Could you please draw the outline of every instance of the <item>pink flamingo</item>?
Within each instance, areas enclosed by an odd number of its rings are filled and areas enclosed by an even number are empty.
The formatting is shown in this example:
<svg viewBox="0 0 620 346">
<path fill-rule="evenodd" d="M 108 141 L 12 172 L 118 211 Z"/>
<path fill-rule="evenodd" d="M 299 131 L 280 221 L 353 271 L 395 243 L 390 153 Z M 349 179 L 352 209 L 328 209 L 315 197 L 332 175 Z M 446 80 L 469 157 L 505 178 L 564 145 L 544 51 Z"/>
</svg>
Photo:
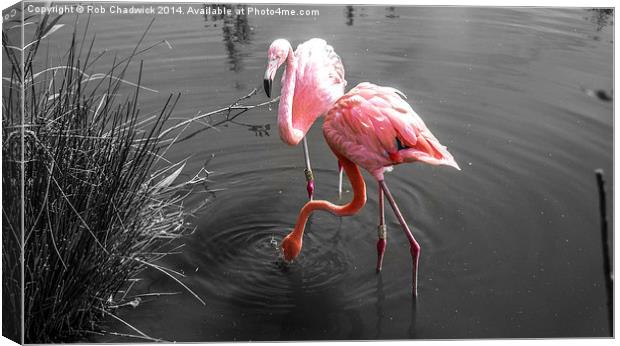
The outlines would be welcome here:
<svg viewBox="0 0 620 346">
<path fill-rule="evenodd" d="M 293 231 L 283 239 L 281 247 L 285 261 L 291 261 L 300 254 L 305 225 L 312 212 L 316 210 L 324 210 L 339 216 L 355 215 L 366 203 L 366 187 L 358 166 L 364 168 L 376 178 L 379 186 L 379 197 L 380 209 L 383 209 L 383 193 L 386 196 L 409 241 L 413 265 L 413 294 L 417 296 L 417 276 L 420 247 L 411 232 L 384 180 L 384 172 L 391 170 L 392 166 L 402 163 L 420 161 L 434 165 L 448 165 L 460 170 L 459 166 L 446 148 L 439 142 L 405 100 L 401 92 L 393 88 L 377 86 L 369 83 L 361 83 L 338 100 L 327 113 L 323 127 L 323 133 L 330 148 L 339 160 L 351 183 L 354 195 L 352 201 L 345 205 L 337 205 L 321 200 L 310 201 L 304 205 L 299 214 Z M 378 258 L 376 271 L 380 271 L 386 246 L 385 233 L 381 235 L 381 225 L 384 225 L 383 210 L 381 210 L 380 229 L 380 238 L 377 244 Z"/>
<path fill-rule="evenodd" d="M 313 38 L 299 45 L 294 53 L 290 43 L 284 39 L 276 39 L 270 46 L 268 52 L 268 64 L 264 77 L 264 86 L 267 96 L 271 97 L 272 82 L 279 67 L 286 61 L 286 68 L 282 78 L 282 87 L 278 113 L 278 126 L 281 139 L 286 143 L 293 146 L 303 140 L 304 155 L 306 167 L 305 171 L 308 195 L 312 201 L 314 189 L 314 180 L 305 136 L 311 126 L 319 116 L 323 115 L 344 93 L 346 82 L 344 78 L 344 69 L 341 59 L 334 51 L 333 47 L 327 44 L 325 40 L 317 38 Z"/>
</svg>

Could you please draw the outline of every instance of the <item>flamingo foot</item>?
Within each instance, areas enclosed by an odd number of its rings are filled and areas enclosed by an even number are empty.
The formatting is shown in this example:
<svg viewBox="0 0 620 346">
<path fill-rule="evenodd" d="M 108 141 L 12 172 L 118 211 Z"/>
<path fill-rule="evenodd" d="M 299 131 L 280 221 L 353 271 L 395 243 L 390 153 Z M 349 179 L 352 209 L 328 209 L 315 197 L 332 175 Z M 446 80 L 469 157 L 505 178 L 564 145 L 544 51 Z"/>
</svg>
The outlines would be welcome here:
<svg viewBox="0 0 620 346">
<path fill-rule="evenodd" d="M 378 236 L 379 238 L 377 242 L 377 249 L 378 257 L 377 261 L 376 272 L 379 273 L 382 269 L 384 254 L 387 245 L 386 238 L 387 233 L 386 230 L 386 225 L 384 224 L 378 226 Z"/>
<path fill-rule="evenodd" d="M 412 243 L 410 249 L 411 254 L 413 263 L 413 296 L 416 297 L 418 296 L 417 283 L 418 275 L 418 265 L 420 253 L 420 246 L 416 243 Z"/>
</svg>

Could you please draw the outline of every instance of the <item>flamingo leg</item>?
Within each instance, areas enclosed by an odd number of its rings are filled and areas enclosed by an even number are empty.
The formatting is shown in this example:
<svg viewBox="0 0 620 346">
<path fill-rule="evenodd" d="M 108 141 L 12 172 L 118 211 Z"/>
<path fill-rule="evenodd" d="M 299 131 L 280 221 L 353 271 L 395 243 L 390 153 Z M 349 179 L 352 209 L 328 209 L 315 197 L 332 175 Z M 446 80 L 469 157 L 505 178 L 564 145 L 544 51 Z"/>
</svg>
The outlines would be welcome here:
<svg viewBox="0 0 620 346">
<path fill-rule="evenodd" d="M 409 241 L 410 245 L 410 250 L 412 258 L 413 264 L 413 295 L 417 297 L 417 280 L 418 266 L 420 251 L 420 247 L 419 245 L 413 236 L 398 207 L 394 199 L 387 186 L 383 180 L 378 180 L 379 184 L 381 188 L 384 192 L 405 233 Z"/>
<path fill-rule="evenodd" d="M 380 185 L 378 190 L 379 198 L 378 196 L 379 204 L 379 216 L 378 235 L 377 248 L 378 256 L 377 265 L 376 269 L 377 273 L 381 271 L 383 262 L 384 254 L 387 244 L 387 227 L 385 223 L 384 194 L 382 189 Z"/>
<path fill-rule="evenodd" d="M 343 175 L 343 169 L 342 165 L 340 161 L 338 161 L 339 182 L 338 189 L 338 198 L 341 199 L 342 197 L 342 193 Z"/>
<path fill-rule="evenodd" d="M 310 200 L 313 200 L 314 184 L 314 179 L 312 169 L 310 163 L 308 148 L 306 137 L 304 137 L 303 140 L 303 146 L 305 162 L 306 166 L 305 173 L 307 184 L 307 189 L 308 195 Z"/>
</svg>

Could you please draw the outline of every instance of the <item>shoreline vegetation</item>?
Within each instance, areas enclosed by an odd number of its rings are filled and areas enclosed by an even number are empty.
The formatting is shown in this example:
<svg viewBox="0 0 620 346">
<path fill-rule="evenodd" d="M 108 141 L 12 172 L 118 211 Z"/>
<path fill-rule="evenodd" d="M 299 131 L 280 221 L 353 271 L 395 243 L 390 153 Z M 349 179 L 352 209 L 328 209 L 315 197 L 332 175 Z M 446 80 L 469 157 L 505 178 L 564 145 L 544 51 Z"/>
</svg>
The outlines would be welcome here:
<svg viewBox="0 0 620 346">
<path fill-rule="evenodd" d="M 90 333 L 101 333 L 153 341 L 161 340 L 145 334 L 114 314 L 117 308 L 140 305 L 142 295 L 134 287 L 144 269 L 153 269 L 177 283 L 182 291 L 190 294 L 202 304 L 207 302 L 183 283 L 181 274 L 158 263 L 164 256 L 178 251 L 183 245 L 181 239 L 196 230 L 191 222 L 193 215 L 207 203 L 207 199 L 195 206 L 187 207 L 184 203 L 190 195 L 208 191 L 208 172 L 204 166 L 189 180 L 179 181 L 187 161 L 173 163 L 165 159 L 166 153 L 177 144 L 201 132 L 233 120 L 248 110 L 275 103 L 277 99 L 251 106 L 240 103 L 256 93 L 256 89 L 227 106 L 171 125 L 167 125 L 181 94 L 171 95 L 162 100 L 161 112 L 154 115 L 142 115 L 138 107 L 139 93 L 154 91 L 141 85 L 143 62 L 133 63 L 136 57 L 154 46 L 140 48 L 154 20 L 150 23 L 127 58 L 115 57 L 112 66 L 100 67 L 99 58 L 92 50 L 95 38 L 87 42 L 88 21 L 83 33 L 74 31 L 62 65 L 49 66 L 49 58 L 41 57 L 40 44 L 65 25 L 59 23 L 61 16 L 47 14 L 3 24 L 3 48 L 7 67 L 3 68 L 2 162 L 3 166 L 3 335 L 17 342 L 34 343 L 65 342 L 83 338 Z M 104 318 L 117 319 L 129 328 L 130 333 L 104 332 L 98 328 Z M 19 42 L 11 41 L 11 30 L 23 30 L 27 23 L 37 28 L 21 49 Z M 125 72 L 138 65 L 137 81 L 124 80 Z M 202 128 L 185 135 L 189 125 L 205 119 Z M 215 121 L 212 116 L 223 117 Z"/>
</svg>

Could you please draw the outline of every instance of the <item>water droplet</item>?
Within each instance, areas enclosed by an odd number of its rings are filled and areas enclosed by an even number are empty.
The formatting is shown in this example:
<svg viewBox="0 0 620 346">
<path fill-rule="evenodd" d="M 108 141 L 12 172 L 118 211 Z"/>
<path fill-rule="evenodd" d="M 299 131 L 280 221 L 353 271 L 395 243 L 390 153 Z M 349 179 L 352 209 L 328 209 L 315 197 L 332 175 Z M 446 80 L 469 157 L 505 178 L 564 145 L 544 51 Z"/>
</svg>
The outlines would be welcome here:
<svg viewBox="0 0 620 346">
<path fill-rule="evenodd" d="M 276 239 L 275 240 L 275 236 L 273 233 L 270 241 L 270 245 L 275 248 L 273 249 L 278 249 L 278 243 Z"/>
</svg>

